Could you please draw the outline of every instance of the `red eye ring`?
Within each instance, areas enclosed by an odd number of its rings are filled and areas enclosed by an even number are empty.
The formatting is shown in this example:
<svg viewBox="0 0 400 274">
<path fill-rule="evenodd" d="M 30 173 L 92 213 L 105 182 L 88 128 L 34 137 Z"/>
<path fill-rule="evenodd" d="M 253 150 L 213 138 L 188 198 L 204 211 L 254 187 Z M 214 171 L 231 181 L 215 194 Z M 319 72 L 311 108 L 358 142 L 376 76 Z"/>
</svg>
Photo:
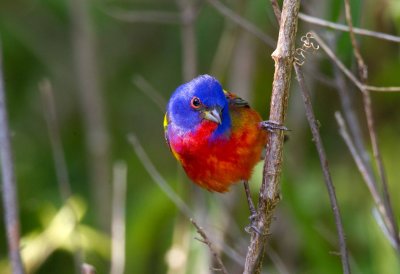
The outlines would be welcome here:
<svg viewBox="0 0 400 274">
<path fill-rule="evenodd" d="M 202 105 L 202 104 L 199 98 L 197 97 L 193 97 L 190 103 L 192 108 L 197 109 L 199 109 Z"/>
</svg>

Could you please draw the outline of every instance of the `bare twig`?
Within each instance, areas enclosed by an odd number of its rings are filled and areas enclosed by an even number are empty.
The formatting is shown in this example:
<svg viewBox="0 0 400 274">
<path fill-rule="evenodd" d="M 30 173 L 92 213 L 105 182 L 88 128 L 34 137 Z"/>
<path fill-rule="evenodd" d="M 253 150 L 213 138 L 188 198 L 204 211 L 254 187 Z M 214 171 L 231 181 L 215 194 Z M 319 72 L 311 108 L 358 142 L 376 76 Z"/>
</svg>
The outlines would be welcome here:
<svg viewBox="0 0 400 274">
<path fill-rule="evenodd" d="M 271 134 L 267 144 L 266 155 L 264 164 L 263 179 L 260 192 L 258 211 L 257 229 L 262 233 L 252 233 L 245 264 L 244 273 L 248 274 L 253 273 L 260 273 L 262 265 L 262 261 L 266 242 L 272 220 L 273 213 L 276 206 L 279 201 L 279 187 L 281 170 L 283 146 L 283 133 L 279 131 Z M 300 4 L 299 0 L 284 0 L 283 5 L 281 23 L 278 40 L 277 47 L 272 56 L 275 62 L 275 71 L 272 92 L 269 120 L 273 121 L 279 124 L 284 124 L 287 106 L 291 75 L 297 26 L 297 17 Z"/>
<path fill-rule="evenodd" d="M 381 92 L 398 92 L 400 91 L 400 87 L 379 87 L 367 85 L 362 84 L 346 66 L 337 58 L 333 52 L 329 47 L 315 32 L 311 31 L 312 34 L 314 38 L 318 43 L 319 45 L 324 51 L 328 56 L 338 67 L 357 88 L 361 91 L 365 89 L 372 91 Z"/>
<path fill-rule="evenodd" d="M 357 149 L 360 152 L 364 162 L 367 163 L 367 166 L 371 167 L 371 160 L 368 152 L 367 152 L 362 132 L 361 125 L 355 110 L 354 109 L 352 101 L 352 97 L 350 93 L 351 87 L 349 87 L 344 76 L 340 71 L 338 67 L 332 64 L 336 81 L 336 87 L 342 107 L 346 120 L 349 125 L 349 128 Z M 370 168 L 369 173 L 373 174 L 372 168 Z"/>
<path fill-rule="evenodd" d="M 195 227 L 197 231 L 202 238 L 202 242 L 207 245 L 211 253 L 215 260 L 218 265 L 219 269 L 222 273 L 226 274 L 228 273 L 218 253 L 214 248 L 212 244 L 204 230 L 192 219 L 190 219 L 190 220 Z"/>
<path fill-rule="evenodd" d="M 165 112 L 165 108 L 167 104 L 167 102 L 165 98 L 161 96 L 160 92 L 159 92 L 151 85 L 149 81 L 146 80 L 143 76 L 139 75 L 135 75 L 132 80 L 133 82 L 140 91 L 151 99 L 163 113 Z"/>
<path fill-rule="evenodd" d="M 349 32 L 351 30 L 348 26 L 332 22 L 315 17 L 299 12 L 299 19 L 306 22 L 317 25 L 330 28 L 337 30 Z M 400 43 L 400 37 L 398 36 L 388 34 L 359 28 L 353 28 L 354 35 L 355 34 L 366 36 L 368 36 L 384 40 L 392 41 L 393 42 Z"/>
<path fill-rule="evenodd" d="M 372 174 L 368 171 L 368 167 L 364 161 L 356 148 L 352 139 L 349 133 L 343 118 L 339 112 L 336 112 L 335 115 L 337 122 L 339 126 L 339 131 L 349 150 L 363 178 L 366 184 L 377 207 L 377 209 L 386 226 L 386 227 L 390 226 L 390 220 L 386 211 L 386 209 L 377 188 L 375 180 Z M 389 232 L 392 234 L 392 231 Z"/>
<path fill-rule="evenodd" d="M 382 217 L 383 217 L 382 214 L 380 214 L 378 209 L 377 208 L 373 208 L 372 211 L 372 213 L 374 217 L 376 222 L 383 233 L 393 247 L 396 248 L 396 241 L 395 239 L 388 229 L 387 224 L 386 226 L 385 222 Z"/>
<path fill-rule="evenodd" d="M 81 110 L 84 122 L 86 145 L 88 156 L 87 162 L 89 167 L 92 198 L 97 209 L 96 212 L 102 212 L 96 216 L 103 229 L 109 231 L 110 209 L 110 204 L 105 202 L 110 200 L 110 168 L 109 149 L 110 137 L 107 130 L 103 99 L 101 92 L 100 83 L 98 76 L 96 60 L 95 39 L 89 16 L 88 7 L 89 2 L 78 0 L 70 0 L 70 8 L 72 27 L 72 40 L 74 48 L 74 60 L 76 71 L 77 82 L 80 90 L 79 95 L 80 96 Z"/>
<path fill-rule="evenodd" d="M 340 253 L 342 263 L 343 273 L 348 274 L 350 273 L 350 267 L 347 250 L 344 231 L 341 219 L 339 207 L 336 196 L 334 187 L 330 173 L 329 169 L 328 162 L 321 138 L 319 132 L 317 121 L 315 117 L 308 89 L 305 83 L 304 77 L 302 72 L 300 66 L 295 63 L 294 66 L 301 92 L 308 122 L 312 133 L 314 143 L 315 143 L 319 157 L 321 165 L 323 171 L 324 179 L 328 192 L 335 220 L 336 227 L 339 239 Z"/>
<path fill-rule="evenodd" d="M 356 58 L 358 64 L 359 74 L 362 83 L 366 83 L 368 76 L 368 70 L 366 65 L 361 55 L 355 36 L 353 29 L 353 25 L 351 15 L 351 10 L 349 0 L 344 0 L 346 20 L 349 27 L 349 33 L 351 41 L 353 47 L 353 51 Z"/>
<path fill-rule="evenodd" d="M 51 144 L 52 148 L 53 158 L 55 165 L 57 180 L 59 186 L 59 190 L 60 194 L 65 202 L 71 195 L 71 187 L 69 179 L 65 157 L 61 142 L 60 133 L 54 100 L 54 97 L 52 89 L 52 85 L 48 79 L 43 79 L 39 84 L 39 89 L 41 94 L 43 106 L 44 114 L 46 121 Z"/>
<path fill-rule="evenodd" d="M 281 12 L 278 2 L 275 0 L 270 0 L 272 8 L 273 8 L 273 11 L 278 24 L 279 25 L 280 25 L 281 17 Z"/>
<path fill-rule="evenodd" d="M 112 223 L 111 228 L 112 240 L 112 244 L 111 267 L 110 274 L 123 274 L 125 266 L 125 219 L 126 197 L 126 192 L 127 184 L 126 180 L 127 176 L 127 167 L 125 161 L 115 162 L 113 169 L 113 184 L 112 207 Z"/>
<path fill-rule="evenodd" d="M 72 194 L 65 156 L 61 141 L 60 132 L 56 110 L 52 85 L 48 79 L 45 79 L 39 83 L 39 89 L 41 94 L 43 106 L 43 110 L 47 125 L 53 156 L 60 195 L 64 203 L 68 205 L 67 201 Z M 71 241 L 75 249 L 74 258 L 76 274 L 78 273 L 83 260 L 80 236 L 78 232 L 78 228 L 77 224 L 79 223 L 78 217 L 72 206 L 70 209 L 73 214 L 73 218 L 71 218 L 71 222 L 73 222 L 76 232 L 71 234 Z"/>
<path fill-rule="evenodd" d="M 130 133 L 127 137 L 129 142 L 132 146 L 135 152 L 154 181 L 164 192 L 168 197 L 177 207 L 189 220 L 193 215 L 192 211 L 178 195 L 174 191 L 161 175 L 155 168 L 143 148 L 140 144 L 136 136 Z"/>
<path fill-rule="evenodd" d="M 364 85 L 365 89 L 369 91 L 380 92 L 400 92 L 400 87 L 380 87 L 368 85 Z"/>
<path fill-rule="evenodd" d="M 21 258 L 19 247 L 20 230 L 17 188 L 17 184 L 14 171 L 14 165 L 11 145 L 6 102 L 5 89 L 3 77 L 3 64 L 1 41 L 0 42 L 0 148 L 2 183 L 2 195 L 4 214 L 4 221 L 6 228 L 9 256 L 14 274 L 23 274 L 24 270 Z"/>
<path fill-rule="evenodd" d="M 262 41 L 267 45 L 272 48 L 276 47 L 276 42 L 275 40 L 264 33 L 258 28 L 253 24 L 237 14 L 217 0 L 207 0 L 208 3 L 212 6 L 219 12 L 227 18 L 231 20 L 250 33 L 254 35 Z"/>
<path fill-rule="evenodd" d="M 129 142 L 132 146 L 136 154 L 143 165 L 153 180 L 162 190 L 167 196 L 175 205 L 178 209 L 183 214 L 190 220 L 194 216 L 193 212 L 189 207 L 177 194 L 170 186 L 167 182 L 161 175 L 154 166 L 135 135 L 129 134 L 127 137 Z M 243 259 L 236 251 L 229 246 L 223 243 L 220 244 L 223 246 L 223 252 L 232 259 L 240 264 Z"/>
<path fill-rule="evenodd" d="M 372 148 L 373 153 L 382 185 L 383 195 L 383 200 L 390 221 L 390 225 L 389 229 L 393 234 L 397 244 L 397 249 L 400 250 L 400 236 L 399 238 L 397 223 L 394 214 L 390 199 L 390 196 L 388 188 L 387 178 L 382 159 L 378 143 L 374 119 L 370 94 L 366 88 L 361 90 L 362 94 L 364 107 Z M 350 4 L 349 0 L 344 0 L 345 6 L 346 21 L 349 27 L 349 32 L 354 54 L 357 61 L 360 79 L 362 84 L 366 84 L 368 77 L 368 69 L 362 56 L 357 42 L 354 35 Z"/>
</svg>

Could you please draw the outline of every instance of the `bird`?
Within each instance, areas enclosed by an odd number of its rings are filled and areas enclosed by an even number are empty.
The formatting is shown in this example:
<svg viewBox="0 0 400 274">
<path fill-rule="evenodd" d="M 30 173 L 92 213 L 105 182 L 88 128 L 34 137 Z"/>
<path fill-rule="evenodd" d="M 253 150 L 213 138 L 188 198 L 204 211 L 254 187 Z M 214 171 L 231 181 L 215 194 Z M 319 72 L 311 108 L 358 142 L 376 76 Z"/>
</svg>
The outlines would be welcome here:
<svg viewBox="0 0 400 274">
<path fill-rule="evenodd" d="M 254 167 L 261 159 L 270 132 L 277 129 L 287 129 L 279 124 L 269 121 L 263 121 L 259 113 L 250 107 L 249 103 L 233 93 L 226 91 L 217 79 L 205 73 L 177 87 L 168 101 L 163 123 L 164 127 L 165 139 L 172 153 L 182 166 L 188 177 L 196 184 L 212 192 L 224 193 L 228 191 L 233 184 L 243 181 L 251 213 L 256 214 L 250 195 L 248 183 Z"/>
</svg>

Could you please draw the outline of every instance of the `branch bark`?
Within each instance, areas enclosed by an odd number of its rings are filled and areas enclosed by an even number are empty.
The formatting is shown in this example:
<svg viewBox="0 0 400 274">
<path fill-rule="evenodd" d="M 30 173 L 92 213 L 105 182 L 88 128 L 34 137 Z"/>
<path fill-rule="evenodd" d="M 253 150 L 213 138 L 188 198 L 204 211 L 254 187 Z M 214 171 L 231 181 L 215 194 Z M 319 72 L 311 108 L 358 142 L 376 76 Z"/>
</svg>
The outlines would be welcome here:
<svg viewBox="0 0 400 274">
<path fill-rule="evenodd" d="M 258 210 L 257 228 L 261 233 L 252 232 L 251 239 L 246 258 L 244 272 L 245 274 L 261 272 L 262 262 L 267 237 L 269 233 L 274 210 L 279 201 L 279 187 L 282 161 L 283 143 L 283 133 L 279 131 L 270 134 L 268 140 L 264 165 L 263 180 L 260 191 Z M 271 54 L 275 62 L 275 71 L 273 84 L 269 119 L 279 124 L 284 124 L 287 108 L 293 60 L 296 33 L 297 29 L 298 15 L 300 4 L 300 0 L 285 0 L 283 3 L 278 41 L 276 50 Z"/>
</svg>

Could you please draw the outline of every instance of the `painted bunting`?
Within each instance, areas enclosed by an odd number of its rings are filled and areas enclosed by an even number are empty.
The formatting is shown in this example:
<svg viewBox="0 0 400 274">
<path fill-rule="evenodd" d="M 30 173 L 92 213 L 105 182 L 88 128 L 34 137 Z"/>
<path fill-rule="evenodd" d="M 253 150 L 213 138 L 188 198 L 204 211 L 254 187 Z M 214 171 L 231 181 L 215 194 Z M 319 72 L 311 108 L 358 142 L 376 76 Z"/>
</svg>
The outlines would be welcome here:
<svg viewBox="0 0 400 274">
<path fill-rule="evenodd" d="M 247 182 L 250 178 L 254 167 L 260 159 L 268 137 L 268 130 L 281 129 L 285 128 L 268 121 L 262 121 L 261 116 L 249 106 L 247 102 L 234 94 L 224 90 L 221 85 L 215 78 L 208 75 L 202 75 L 178 87 L 172 95 L 167 106 L 167 112 L 164 119 L 165 138 L 173 154 L 182 165 L 187 175 L 193 182 L 210 191 L 221 192 L 226 192 L 233 183 L 244 181 L 248 201 L 250 201 Z M 252 207 L 249 202 L 251 212 Z"/>
</svg>

